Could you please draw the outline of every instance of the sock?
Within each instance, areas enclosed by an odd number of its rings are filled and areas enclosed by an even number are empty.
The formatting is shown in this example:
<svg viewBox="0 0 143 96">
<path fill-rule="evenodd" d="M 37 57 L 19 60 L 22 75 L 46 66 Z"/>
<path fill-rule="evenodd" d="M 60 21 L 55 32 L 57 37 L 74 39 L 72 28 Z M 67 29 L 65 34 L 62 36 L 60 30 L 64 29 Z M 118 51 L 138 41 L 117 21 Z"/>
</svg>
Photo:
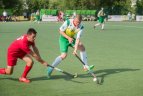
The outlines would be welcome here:
<svg viewBox="0 0 143 96">
<path fill-rule="evenodd" d="M 85 63 L 85 65 L 89 66 L 88 65 L 87 60 L 87 56 L 85 51 L 81 52 L 80 53 L 81 60 Z"/>
<path fill-rule="evenodd" d="M 22 77 L 26 78 L 27 74 L 28 74 L 32 67 L 33 66 L 27 66 L 26 64 L 24 71 L 22 75 Z"/>
<path fill-rule="evenodd" d="M 56 67 L 62 60 L 62 59 L 59 55 L 52 64 L 52 66 Z"/>
<path fill-rule="evenodd" d="M 5 69 L 6 68 L 0 68 L 0 74 L 6 74 Z"/>
<path fill-rule="evenodd" d="M 104 24 L 102 24 L 102 29 L 104 29 Z"/>
</svg>

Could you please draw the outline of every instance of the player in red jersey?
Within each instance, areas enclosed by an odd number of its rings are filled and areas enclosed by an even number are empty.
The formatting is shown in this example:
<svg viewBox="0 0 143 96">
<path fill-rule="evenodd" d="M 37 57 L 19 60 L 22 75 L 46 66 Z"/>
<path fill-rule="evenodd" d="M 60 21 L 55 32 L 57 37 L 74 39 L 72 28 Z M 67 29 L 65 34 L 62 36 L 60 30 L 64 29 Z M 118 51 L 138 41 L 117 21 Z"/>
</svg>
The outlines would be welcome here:
<svg viewBox="0 0 143 96">
<path fill-rule="evenodd" d="M 7 56 L 7 68 L 0 68 L 0 74 L 2 74 L 11 75 L 13 72 L 14 66 L 16 65 L 17 61 L 18 57 L 19 58 L 24 61 L 25 61 L 26 65 L 24 71 L 22 75 L 19 79 L 20 83 L 21 82 L 29 83 L 30 81 L 30 80 L 26 78 L 34 63 L 32 59 L 32 57 L 33 57 L 42 64 L 46 66 L 48 66 L 48 63 L 43 60 L 40 55 L 38 49 L 35 44 L 36 34 L 37 33 L 35 29 L 31 28 L 29 28 L 27 32 L 28 33 L 18 38 L 13 42 L 11 44 L 8 49 Z M 29 48 L 32 47 L 32 49 Z"/>
</svg>

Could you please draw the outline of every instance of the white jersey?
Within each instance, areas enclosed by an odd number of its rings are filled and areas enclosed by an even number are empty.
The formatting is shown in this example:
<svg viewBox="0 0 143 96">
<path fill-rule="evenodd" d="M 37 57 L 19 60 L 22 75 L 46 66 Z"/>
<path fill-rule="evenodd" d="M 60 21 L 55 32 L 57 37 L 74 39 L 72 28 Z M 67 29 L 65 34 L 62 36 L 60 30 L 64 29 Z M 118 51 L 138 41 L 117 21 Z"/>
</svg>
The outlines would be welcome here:
<svg viewBox="0 0 143 96">
<path fill-rule="evenodd" d="M 84 28 L 82 24 L 81 24 L 77 27 L 73 24 L 73 20 L 75 19 L 70 19 L 66 20 L 60 28 L 60 31 L 65 32 L 65 34 L 66 34 L 71 37 L 74 37 L 76 34 L 76 38 L 79 39 L 80 38 L 83 31 L 83 27 Z"/>
<path fill-rule="evenodd" d="M 103 16 L 105 16 L 105 14 L 103 10 L 100 10 L 98 13 L 98 17 Z"/>
</svg>

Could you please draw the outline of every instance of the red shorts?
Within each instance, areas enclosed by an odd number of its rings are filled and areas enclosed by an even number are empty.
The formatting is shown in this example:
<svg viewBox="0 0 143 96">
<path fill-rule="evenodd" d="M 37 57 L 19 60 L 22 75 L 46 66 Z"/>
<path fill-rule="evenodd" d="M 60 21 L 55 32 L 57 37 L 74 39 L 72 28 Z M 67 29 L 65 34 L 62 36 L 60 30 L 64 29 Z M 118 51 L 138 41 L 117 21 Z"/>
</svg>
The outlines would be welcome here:
<svg viewBox="0 0 143 96">
<path fill-rule="evenodd" d="M 19 58 L 21 59 L 28 53 L 22 52 L 19 54 L 13 54 L 10 52 L 8 52 L 7 55 L 7 65 L 10 66 L 15 66 L 17 62 L 18 57 Z"/>
</svg>

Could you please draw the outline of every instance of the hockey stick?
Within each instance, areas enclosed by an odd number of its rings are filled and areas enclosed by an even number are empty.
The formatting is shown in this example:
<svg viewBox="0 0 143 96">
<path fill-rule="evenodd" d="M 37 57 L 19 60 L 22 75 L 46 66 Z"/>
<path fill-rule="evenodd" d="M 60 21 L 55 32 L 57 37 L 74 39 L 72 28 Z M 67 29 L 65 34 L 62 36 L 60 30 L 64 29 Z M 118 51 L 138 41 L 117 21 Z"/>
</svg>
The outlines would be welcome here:
<svg viewBox="0 0 143 96">
<path fill-rule="evenodd" d="M 72 74 L 65 71 L 63 71 L 63 70 L 53 66 L 49 65 L 48 66 L 50 67 L 64 74 L 65 74 L 70 77 L 75 78 L 77 77 L 77 73 L 75 73 L 75 75 Z"/>
<path fill-rule="evenodd" d="M 76 53 L 75 55 L 80 62 L 85 66 L 86 65 Z M 89 73 L 95 78 L 96 78 L 96 75 L 91 71 L 93 70 L 88 70 Z"/>
</svg>

